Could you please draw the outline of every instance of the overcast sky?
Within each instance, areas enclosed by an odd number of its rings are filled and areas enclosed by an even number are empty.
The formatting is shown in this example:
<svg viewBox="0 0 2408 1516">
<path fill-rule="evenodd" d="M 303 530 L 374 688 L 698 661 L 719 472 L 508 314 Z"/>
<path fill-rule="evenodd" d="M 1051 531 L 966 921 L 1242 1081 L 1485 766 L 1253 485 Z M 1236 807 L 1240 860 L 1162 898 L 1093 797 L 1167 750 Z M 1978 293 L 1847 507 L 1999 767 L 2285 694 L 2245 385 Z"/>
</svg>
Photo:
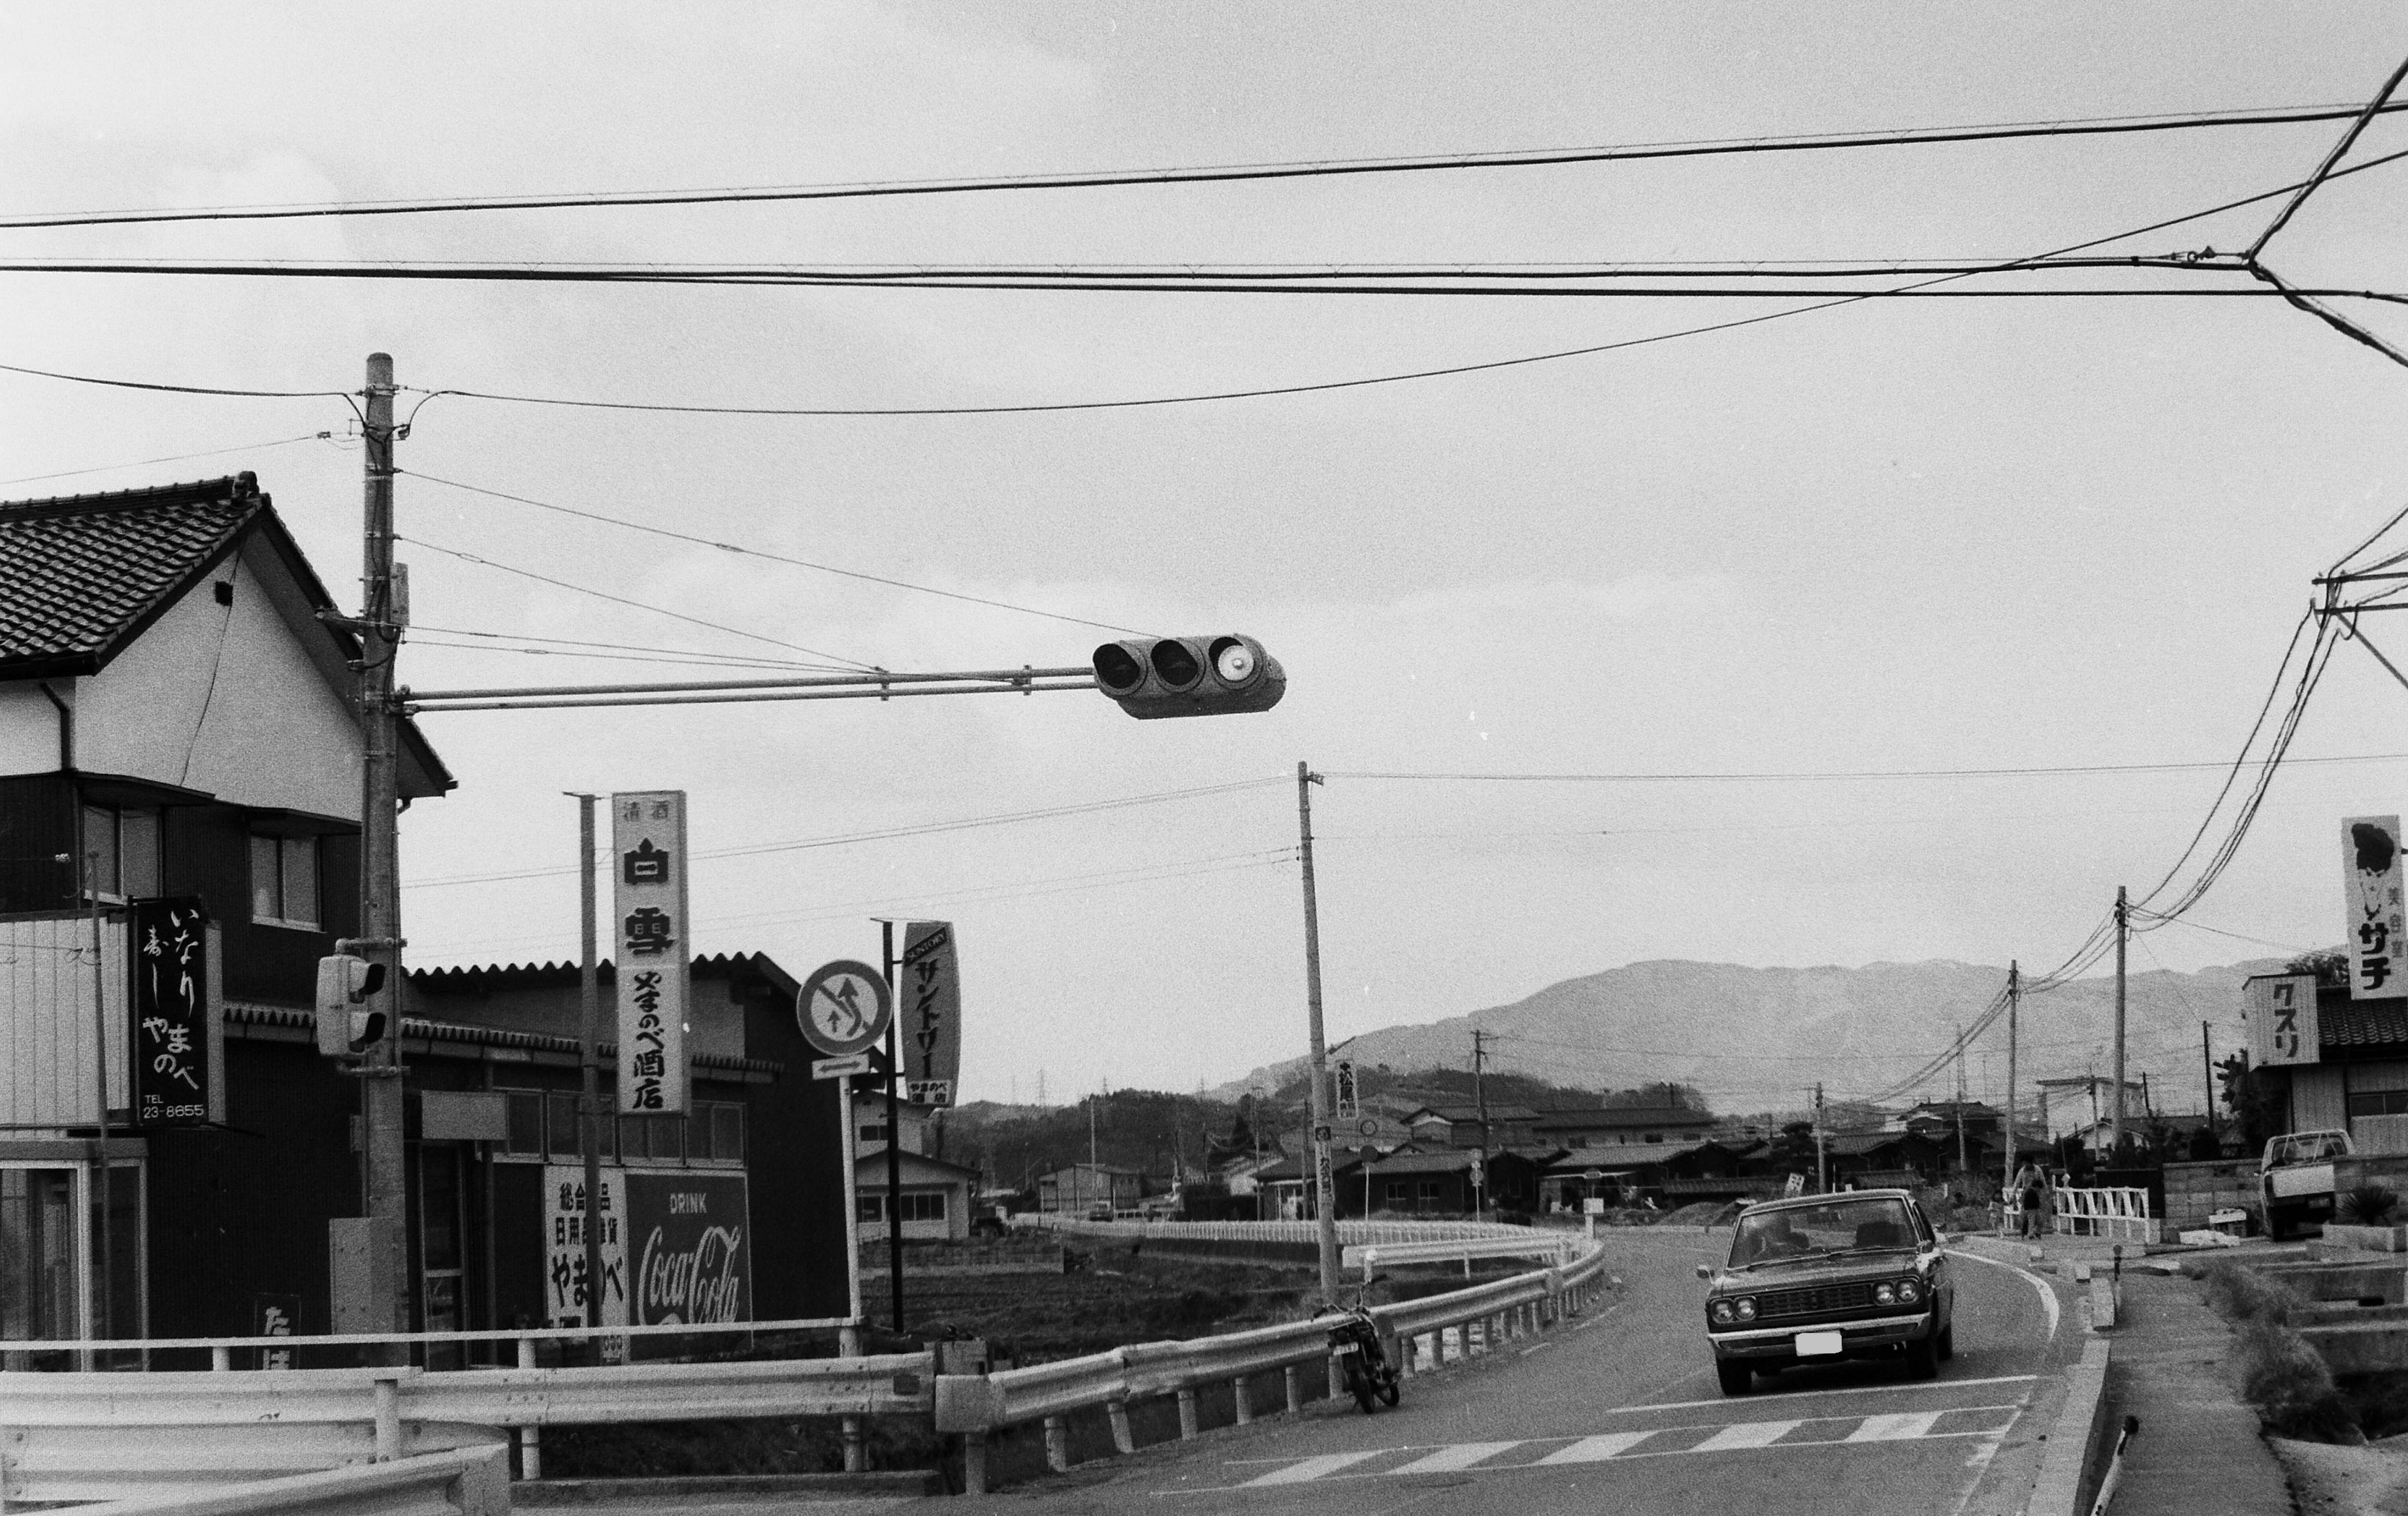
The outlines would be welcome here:
<svg viewBox="0 0 2408 1516">
<path fill-rule="evenodd" d="M 965 946 L 967 1093 L 999 1098 L 1220 1080 L 1302 1049 L 1304 995 L 1293 765 L 1312 763 L 1330 1035 L 1463 1012 L 1627 961 L 2057 963 L 2126 884 L 2154 885 L 2206 814 L 2215 772 L 1826 782 L 1506 783 L 1345 777 L 1364 773 L 1722 773 L 2224 763 L 2235 756 L 2318 574 L 2408 500 L 2400 440 L 2408 373 L 2275 300 L 1874 301 L 1709 336 L 1478 374 L 1269 399 L 1040 415 L 765 420 L 432 400 L 398 452 L 403 469 L 912 582 L 1149 632 L 1251 631 L 1285 664 L 1289 695 L 1268 715 L 1137 723 L 1094 694 L 423 718 L 461 788 L 404 818 L 405 928 L 421 966 L 573 957 L 575 790 L 683 788 L 706 853 L 1257 780 L 1254 787 L 1065 817 L 707 860 L 695 873 L 700 949 L 767 952 L 792 971 L 877 950 L 876 914 L 952 918 Z M 0 212 L 800 183 L 1457 152 L 2364 102 L 2408 51 L 2408 18 L 2391 5 L 1324 6 L 1215 4 L 16 7 L 0 18 Z M 847 262 L 1497 262 L 2027 257 L 2293 182 L 2339 137 L 2331 123 L 1704 160 L 824 203 L 0 233 L 0 256 Z M 356 390 L 366 352 L 391 351 L 404 385 L 684 405 L 916 408 L 1121 399 L 1355 379 L 1604 344 L 1800 306 L 1801 301 L 622 288 L 0 274 L 0 364 L 185 385 Z M 402 678 L 418 688 L 683 677 L 677 666 L 436 646 L 482 633 L 919 669 L 1082 663 L 1096 630 L 678 544 L 403 477 L 397 498 L 420 632 Z M 0 496 L 122 488 L 252 468 L 341 600 L 355 596 L 360 456 L 340 400 L 217 398 L 104 389 L 0 373 Z M 2190 967 L 2338 940 L 2340 817 L 2408 809 L 2405 757 L 2286 768 L 2235 865 L 2191 918 L 2146 937 L 2134 965 Z M 2331 184 L 2266 250 L 2297 281 L 2403 290 L 2401 164 Z M 2343 648 L 2307 713 L 2294 756 L 2408 755 L 2408 695 L 2361 649 Z M 2135 254 L 2247 245 L 2262 206 L 2114 245 Z M 2055 275 L 2018 286 L 2244 288 L 2242 277 Z M 744 630 L 748 638 L 527 580 L 439 548 Z M 2375 122 L 2356 157 L 2408 148 L 2399 119 Z"/>
</svg>

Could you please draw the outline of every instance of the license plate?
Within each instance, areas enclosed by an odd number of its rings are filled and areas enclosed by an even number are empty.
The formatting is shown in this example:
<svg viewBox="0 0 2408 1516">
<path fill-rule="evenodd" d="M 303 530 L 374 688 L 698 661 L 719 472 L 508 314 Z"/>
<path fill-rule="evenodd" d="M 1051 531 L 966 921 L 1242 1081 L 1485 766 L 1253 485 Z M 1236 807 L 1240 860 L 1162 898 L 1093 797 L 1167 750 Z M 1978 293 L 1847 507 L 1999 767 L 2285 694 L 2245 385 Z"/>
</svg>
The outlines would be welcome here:
<svg viewBox="0 0 2408 1516">
<path fill-rule="evenodd" d="M 1339 1355 L 1343 1356 L 1358 1354 L 1360 1348 L 1359 1344 L 1353 1342 L 1347 1342 L 1340 1345 L 1336 1351 Z"/>
<path fill-rule="evenodd" d="M 1836 1331 L 1800 1333 L 1796 1336 L 1794 1350 L 1799 1357 L 1837 1355 L 1842 1352 L 1842 1333 Z"/>
</svg>

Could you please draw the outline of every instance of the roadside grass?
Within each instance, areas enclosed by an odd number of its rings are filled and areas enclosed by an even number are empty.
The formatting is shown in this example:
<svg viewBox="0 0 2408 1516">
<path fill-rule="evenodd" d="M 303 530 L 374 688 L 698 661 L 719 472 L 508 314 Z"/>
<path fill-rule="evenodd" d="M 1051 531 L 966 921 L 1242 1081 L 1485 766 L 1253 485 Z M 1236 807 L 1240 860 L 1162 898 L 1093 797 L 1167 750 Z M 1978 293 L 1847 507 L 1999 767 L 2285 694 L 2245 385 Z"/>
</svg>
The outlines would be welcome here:
<svg viewBox="0 0 2408 1516">
<path fill-rule="evenodd" d="M 2199 1270 L 2210 1307 L 2235 1325 L 2234 1363 L 2243 1397 L 2257 1409 L 2266 1431 L 2296 1439 L 2340 1443 L 2363 1442 L 2359 1409 L 2336 1382 L 2323 1360 L 2289 1323 L 2304 1302 L 2290 1289 L 2234 1262 L 2219 1260 Z"/>
</svg>

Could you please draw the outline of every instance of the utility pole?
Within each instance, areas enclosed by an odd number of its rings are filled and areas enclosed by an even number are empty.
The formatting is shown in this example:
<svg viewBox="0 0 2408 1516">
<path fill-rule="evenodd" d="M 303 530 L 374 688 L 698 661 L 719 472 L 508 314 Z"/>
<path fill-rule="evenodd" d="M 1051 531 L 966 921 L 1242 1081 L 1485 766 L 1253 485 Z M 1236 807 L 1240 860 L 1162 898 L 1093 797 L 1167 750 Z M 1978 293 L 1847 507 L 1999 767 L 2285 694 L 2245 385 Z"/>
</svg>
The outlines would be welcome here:
<svg viewBox="0 0 2408 1516">
<path fill-rule="evenodd" d="M 1823 1085 L 1819 1080 L 1814 1087 L 1814 1130 L 1816 1149 L 1817 1193 L 1828 1193 L 1828 1185 L 1825 1123 L 1825 1106 Z"/>
<path fill-rule="evenodd" d="M 2203 1108 L 2208 1131 L 2212 1137 L 2217 1136 L 2214 1108 L 2215 1089 L 2210 1043 L 2210 1023 L 2204 1020 L 2200 1023 L 2203 1086 Z"/>
<path fill-rule="evenodd" d="M 1305 927 L 1309 1035 L 1309 1103 L 1313 1195 L 1318 1223 L 1318 1271 L 1323 1298 L 1334 1303 L 1338 1296 L 1339 1252 L 1331 1162 L 1331 1121 L 1323 1009 L 1310 808 L 1311 786 L 1323 780 L 1301 760 L 1297 765 L 1301 876 Z"/>
<path fill-rule="evenodd" d="M 2114 1007 L 2114 1095 L 2111 1109 L 2110 1161 L 2119 1161 L 2123 1130 L 2126 1070 L 2127 968 L 2127 947 L 2128 924 L 2128 903 L 2125 887 L 2119 886 L 2114 910 L 2115 951 L 2116 956 Z"/>
<path fill-rule="evenodd" d="M 1965 1068 L 1965 1045 L 1961 1023 L 1958 1029 L 1955 1109 L 1960 1174 L 1970 1185 L 1971 1175 L 1968 1154 L 1964 1108 L 1967 1097 L 1967 1087 Z"/>
<path fill-rule="evenodd" d="M 95 1253 L 101 1267 L 101 1286 L 95 1294 L 96 1310 L 93 1336 L 106 1340 L 113 1336 L 112 1297 L 116 1276 L 113 1254 L 113 1192 L 109 1162 L 108 1075 L 105 931 L 99 886 L 99 851 L 85 836 L 82 805 L 78 805 L 76 825 L 82 879 L 87 884 L 94 976 L 94 1075 L 96 1135 L 93 1153 L 99 1214 L 93 1229 L 98 1233 Z M 128 906 L 128 932 L 132 932 L 132 912 Z M 130 902 L 132 890 L 120 881 Z M 89 1366 L 95 1361 L 86 1356 L 82 1361 Z M 133 987 L 129 971 L 128 991 Z"/>
<path fill-rule="evenodd" d="M 900 1198 L 900 1132 L 897 1090 L 902 1075 L 896 1018 L 890 1018 L 886 1034 L 887 1078 L 885 1097 L 887 1180 L 885 1209 L 887 1223 L 893 1330 L 899 1336 L 905 1330 Z M 896 989 L 898 963 L 895 949 L 893 921 L 882 921 L 884 976 L 891 997 Z"/>
<path fill-rule="evenodd" d="M 2006 1218 L 2005 1204 L 2014 1204 L 2013 1191 L 2014 1178 L 2018 1167 L 2019 1145 L 2015 1123 L 2015 1106 L 2018 1053 L 2019 964 L 2011 960 L 2008 982 L 2008 1050 L 2007 1079 L 2003 1114 L 2004 1150 L 2000 1194 L 2002 1199 L 2001 1220 Z"/>
<path fill-rule="evenodd" d="M 362 612 L 351 627 L 361 643 L 357 700 L 363 740 L 360 937 L 351 940 L 347 951 L 386 968 L 382 990 L 388 1008 L 383 1039 L 366 1050 L 361 1071 L 367 1214 L 373 1223 L 372 1310 L 380 1330 L 402 1333 L 408 1329 L 410 1294 L 407 1271 L 407 1194 L 401 1025 L 405 1000 L 402 980 L 397 826 L 399 794 L 398 709 L 394 696 L 397 651 L 401 639 L 394 559 L 394 366 L 390 354 L 371 352 L 366 361 L 364 397 L 364 563 Z M 406 1349 L 394 1345 L 370 1351 L 372 1361 L 406 1362 Z"/>
<path fill-rule="evenodd" d="M 596 928 L 596 888 L 594 865 L 596 838 L 595 794 L 579 793 L 580 839 L 580 987 L 581 1020 L 580 1070 L 583 1116 L 580 1126 L 585 1194 L 582 1225 L 587 1298 L 584 1325 L 601 1326 L 607 1299 L 607 1284 L 602 1266 L 601 1221 L 603 1194 L 600 1160 L 604 1115 L 600 1093 L 599 1067 L 600 1022 Z M 596 1363 L 602 1361 L 603 1338 L 592 1338 Z"/>
<path fill-rule="evenodd" d="M 1475 1102 L 1481 1135 L 1479 1150 L 1482 1166 L 1482 1180 L 1475 1188 L 1475 1218 L 1484 1209 L 1485 1173 L 1490 1146 L 1490 1124 L 1484 1096 L 1484 1033 L 1475 1028 L 1472 1032 Z"/>
</svg>

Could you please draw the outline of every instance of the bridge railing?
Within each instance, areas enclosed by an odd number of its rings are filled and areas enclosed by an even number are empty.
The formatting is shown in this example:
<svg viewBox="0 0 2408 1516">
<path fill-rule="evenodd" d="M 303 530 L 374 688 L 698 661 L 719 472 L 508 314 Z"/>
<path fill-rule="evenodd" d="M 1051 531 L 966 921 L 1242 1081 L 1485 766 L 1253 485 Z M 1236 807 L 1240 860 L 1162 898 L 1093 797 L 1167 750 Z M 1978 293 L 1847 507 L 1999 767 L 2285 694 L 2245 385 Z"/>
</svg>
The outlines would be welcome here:
<svg viewBox="0 0 2408 1516">
<path fill-rule="evenodd" d="M 1079 1236 L 1125 1238 L 1154 1237 L 1230 1242 L 1312 1242 L 1318 1239 L 1318 1223 L 1311 1221 L 1250 1221 L 1197 1222 L 1163 1220 L 1090 1221 L 1066 1214 L 1038 1212 L 1015 1214 L 1013 1225 Z M 1534 1228 L 1503 1223 L 1456 1221 L 1385 1221 L 1341 1220 L 1336 1224 L 1340 1243 L 1356 1245 L 1533 1236 Z"/>
<path fill-rule="evenodd" d="M 2161 1221 L 2150 1215 L 2149 1194 L 2144 1188 L 2120 1188 L 2057 1189 L 2053 1229 L 2059 1235 L 2094 1237 L 2148 1243 L 2160 1241 Z"/>
<path fill-rule="evenodd" d="M 1181 1341 L 1130 1345 L 1075 1359 L 982 1376 L 939 1376 L 935 1386 L 936 1429 L 962 1437 L 966 1492 L 979 1495 L 986 1487 L 986 1439 L 998 1429 L 1036 1422 L 1043 1424 L 1047 1462 L 1057 1470 L 1068 1467 L 1068 1415 L 1103 1408 L 1117 1452 L 1136 1451 L 1128 1413 L 1131 1403 L 1166 1395 L 1177 1396 L 1181 1437 L 1198 1436 L 1197 1394 L 1204 1385 L 1230 1383 L 1239 1424 L 1254 1419 L 1252 1379 L 1274 1371 L 1282 1373 L 1284 1409 L 1293 1413 L 1303 1409 L 1303 1372 L 1315 1362 L 1324 1364 L 1329 1394 L 1339 1394 L 1342 1378 L 1338 1359 L 1328 1352 L 1326 1322 L 1306 1321 Z M 1582 1310 L 1604 1279 L 1604 1255 L 1594 1243 L 1573 1240 L 1585 1251 L 1572 1262 L 1446 1294 L 1372 1309 L 1383 1334 L 1398 1341 L 1396 1359 L 1404 1375 L 1483 1352 Z"/>
</svg>

